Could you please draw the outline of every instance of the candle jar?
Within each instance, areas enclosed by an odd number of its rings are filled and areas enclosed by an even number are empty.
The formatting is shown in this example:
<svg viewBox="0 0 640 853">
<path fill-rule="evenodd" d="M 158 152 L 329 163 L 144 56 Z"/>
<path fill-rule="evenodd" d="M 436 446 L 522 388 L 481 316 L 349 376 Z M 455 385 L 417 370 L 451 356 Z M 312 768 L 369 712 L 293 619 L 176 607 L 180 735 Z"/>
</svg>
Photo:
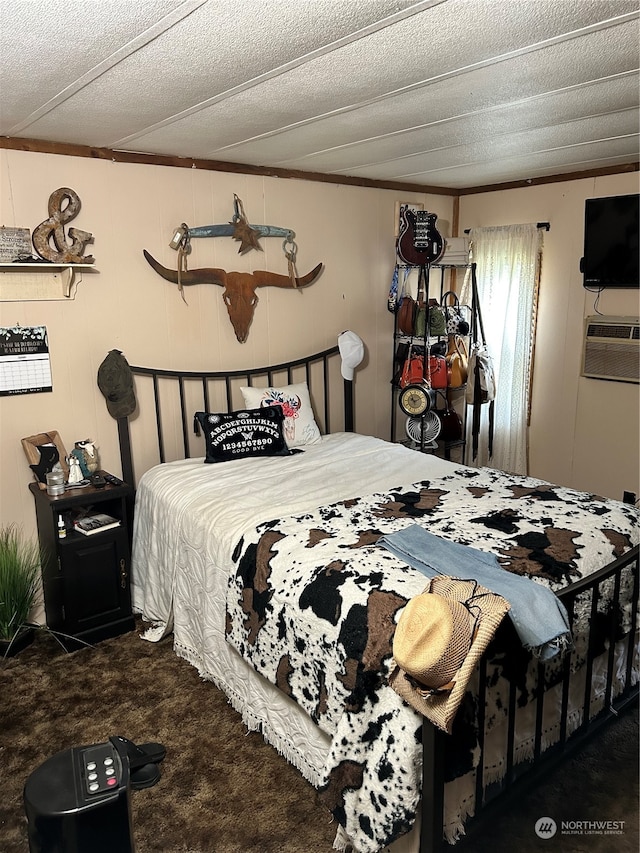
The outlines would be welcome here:
<svg viewBox="0 0 640 853">
<path fill-rule="evenodd" d="M 46 474 L 46 485 L 47 494 L 51 496 L 59 496 L 64 494 L 65 487 L 64 484 L 64 473 L 61 471 L 54 471 Z"/>
</svg>

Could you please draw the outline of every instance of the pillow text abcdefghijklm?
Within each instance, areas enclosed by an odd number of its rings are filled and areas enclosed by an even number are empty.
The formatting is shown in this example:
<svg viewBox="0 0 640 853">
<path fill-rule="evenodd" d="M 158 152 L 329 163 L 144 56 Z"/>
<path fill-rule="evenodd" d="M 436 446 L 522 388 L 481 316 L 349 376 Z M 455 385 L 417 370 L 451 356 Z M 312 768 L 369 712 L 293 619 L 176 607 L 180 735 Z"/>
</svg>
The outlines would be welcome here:
<svg viewBox="0 0 640 853">
<path fill-rule="evenodd" d="M 253 457 L 279 456 L 290 455 L 283 431 L 284 415 L 281 406 L 270 406 L 264 408 L 223 413 L 196 412 L 194 418 L 203 430 L 205 437 L 206 450 L 205 463 L 214 463 Z"/>
</svg>

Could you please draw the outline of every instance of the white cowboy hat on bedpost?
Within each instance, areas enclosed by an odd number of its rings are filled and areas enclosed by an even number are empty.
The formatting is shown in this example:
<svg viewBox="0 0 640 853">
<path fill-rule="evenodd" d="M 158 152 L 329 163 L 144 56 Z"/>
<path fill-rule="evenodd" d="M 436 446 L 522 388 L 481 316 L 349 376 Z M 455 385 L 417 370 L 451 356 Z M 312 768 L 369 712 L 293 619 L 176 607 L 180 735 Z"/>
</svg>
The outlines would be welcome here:
<svg viewBox="0 0 640 853">
<path fill-rule="evenodd" d="M 504 616 L 510 608 L 509 603 L 501 596 L 491 592 L 474 581 L 441 576 L 431 580 L 424 591 L 410 600 L 402 611 L 393 640 L 393 664 L 389 683 L 405 700 L 437 726 L 450 734 L 454 718 L 476 666 Z"/>
</svg>

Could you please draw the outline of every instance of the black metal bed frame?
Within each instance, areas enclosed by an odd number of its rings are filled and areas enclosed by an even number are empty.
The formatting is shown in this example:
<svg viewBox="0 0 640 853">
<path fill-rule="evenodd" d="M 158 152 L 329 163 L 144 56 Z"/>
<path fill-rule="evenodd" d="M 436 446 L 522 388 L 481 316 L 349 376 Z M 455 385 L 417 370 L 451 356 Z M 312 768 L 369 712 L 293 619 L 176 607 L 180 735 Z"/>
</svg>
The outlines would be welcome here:
<svg viewBox="0 0 640 853">
<path fill-rule="evenodd" d="M 316 419 L 322 433 L 331 433 L 334 422 L 332 418 L 329 391 L 329 370 L 332 359 L 340 361 L 339 349 L 337 345 L 323 351 L 292 361 L 270 366 L 229 371 L 184 371 L 131 366 L 133 376 L 150 377 L 152 384 L 156 418 L 156 436 L 159 462 L 167 462 L 162 408 L 159 390 L 161 380 L 173 381 L 178 385 L 184 459 L 190 457 L 189 432 L 194 412 L 187 412 L 186 399 L 186 389 L 188 385 L 201 387 L 202 410 L 210 411 L 210 400 L 216 387 L 223 387 L 227 411 L 233 411 L 233 391 L 235 385 L 264 385 L 285 384 L 282 377 L 286 377 L 286 385 L 304 378 L 308 385 Z M 123 479 L 132 485 L 136 482 L 130 429 L 128 416 L 117 419 Z M 344 407 L 342 427 L 345 432 L 352 432 L 354 428 L 354 397 L 352 380 L 343 379 L 343 402 Z M 320 375 L 314 372 L 314 365 L 319 365 Z"/>
<path fill-rule="evenodd" d="M 473 839 L 496 813 L 536 784 L 556 766 L 638 699 L 640 685 L 632 683 L 632 673 L 638 653 L 636 638 L 638 625 L 639 563 L 639 545 L 613 562 L 585 578 L 570 585 L 558 594 L 567 609 L 573 627 L 575 616 L 575 606 L 578 596 L 588 594 L 591 598 L 586 660 L 582 669 L 572 673 L 570 654 L 563 661 L 561 710 L 558 742 L 542 752 L 542 727 L 545 696 L 544 690 L 537 691 L 534 754 L 532 762 L 515 763 L 516 683 L 510 681 L 507 722 L 506 774 L 501 782 L 486 786 L 483 779 L 485 728 L 484 711 L 487 686 L 488 654 L 479 663 L 478 721 L 480 754 L 475 783 L 475 816 L 465 825 L 466 836 L 455 845 L 455 850 L 473 849 Z M 425 719 L 423 723 L 423 795 L 422 802 L 421 853 L 434 853 L 452 848 L 443 839 L 444 793 L 444 774 L 448 737 Z M 603 708 L 596 716 L 590 716 L 593 664 L 604 644 L 607 651 L 607 672 Z M 573 733 L 568 732 L 568 712 L 570 688 L 574 677 L 579 678 L 586 668 L 582 709 L 582 721 Z M 627 568 L 632 574 L 633 586 L 630 602 L 630 629 L 622 638 L 619 633 L 618 616 L 622 575 Z M 614 589 L 605 638 L 601 633 L 602 626 L 596 618 L 604 584 L 613 584 Z M 614 660 L 617 643 L 624 642 L 624 688 L 614 697 L 613 692 Z M 504 620 L 495 642 L 500 642 L 500 634 L 514 633 L 510 621 Z M 545 664 L 538 663 L 538 684 L 544 684 Z M 513 641 L 501 644 L 500 649 L 518 649 L 518 643 Z M 520 663 L 528 666 L 530 658 Z"/>
<path fill-rule="evenodd" d="M 487 686 L 488 655 L 479 663 L 479 740 L 480 756 L 476 773 L 475 815 L 466 826 L 466 837 L 455 845 L 456 850 L 465 848 L 493 815 L 531 786 L 627 706 L 638 699 L 638 684 L 632 685 L 638 615 L 638 584 L 639 548 L 635 546 L 623 556 L 586 578 L 570 585 L 559 594 L 573 623 L 575 604 L 578 596 L 587 592 L 592 596 L 582 722 L 573 734 L 568 732 L 568 704 L 572 673 L 569 655 L 565 660 L 562 678 L 562 697 L 559 739 L 558 743 L 542 752 L 542 725 L 545 694 L 540 690 L 537 695 L 534 757 L 532 762 L 516 763 L 515 737 L 516 684 L 511 682 L 508 705 L 506 771 L 502 782 L 486 786 L 483 779 L 485 726 L 483 711 Z M 178 371 L 131 366 L 134 376 L 149 377 L 152 383 L 155 408 L 157 448 L 160 462 L 167 461 L 159 385 L 162 380 L 174 381 L 178 386 L 181 415 L 184 458 L 190 457 L 188 434 L 193 415 L 186 410 L 186 386 L 195 384 L 201 388 L 204 411 L 208 411 L 212 387 L 222 383 L 228 412 L 232 410 L 233 383 L 264 386 L 276 384 L 276 376 L 286 376 L 287 385 L 292 383 L 296 370 L 307 380 L 316 416 L 320 409 L 324 417 L 317 418 L 323 433 L 332 432 L 329 387 L 329 362 L 339 356 L 339 348 L 335 346 L 310 356 L 272 366 L 229 371 Z M 423 784 L 420 853 L 436 853 L 451 848 L 444 839 L 445 764 L 449 737 L 425 719 L 423 723 Z M 604 583 L 614 583 L 614 594 L 606 640 L 608 644 L 608 665 L 604 706 L 602 711 L 590 720 L 591 678 L 597 648 L 595 615 Z M 626 636 L 625 683 L 622 692 L 613 697 L 613 668 L 617 630 L 616 620 L 622 574 L 628 566 L 634 575 L 631 609 L 631 629 Z M 129 419 L 125 417 L 117 420 L 123 478 L 134 486 L 135 476 Z M 352 380 L 343 380 L 344 407 L 342 428 L 346 431 L 354 430 L 354 397 Z M 545 665 L 538 664 L 538 679 L 541 684 Z M 320 379 L 313 372 L 314 365 L 319 365 Z M 500 630 L 508 630 L 506 619 Z"/>
</svg>

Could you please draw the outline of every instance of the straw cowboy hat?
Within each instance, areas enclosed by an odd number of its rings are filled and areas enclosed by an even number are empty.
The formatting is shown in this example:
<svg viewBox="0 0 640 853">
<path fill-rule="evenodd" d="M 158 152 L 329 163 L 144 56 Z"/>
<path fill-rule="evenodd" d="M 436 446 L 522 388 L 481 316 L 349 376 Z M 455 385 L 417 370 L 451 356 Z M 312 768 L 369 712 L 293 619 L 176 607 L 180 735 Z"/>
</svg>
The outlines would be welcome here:
<svg viewBox="0 0 640 853">
<path fill-rule="evenodd" d="M 510 606 L 502 596 L 491 592 L 474 581 L 439 576 L 431 580 L 423 592 L 410 600 L 402 611 L 393 640 L 393 664 L 389 682 L 393 689 L 417 710 L 446 732 L 450 733 L 454 718 L 474 669 Z"/>
</svg>

